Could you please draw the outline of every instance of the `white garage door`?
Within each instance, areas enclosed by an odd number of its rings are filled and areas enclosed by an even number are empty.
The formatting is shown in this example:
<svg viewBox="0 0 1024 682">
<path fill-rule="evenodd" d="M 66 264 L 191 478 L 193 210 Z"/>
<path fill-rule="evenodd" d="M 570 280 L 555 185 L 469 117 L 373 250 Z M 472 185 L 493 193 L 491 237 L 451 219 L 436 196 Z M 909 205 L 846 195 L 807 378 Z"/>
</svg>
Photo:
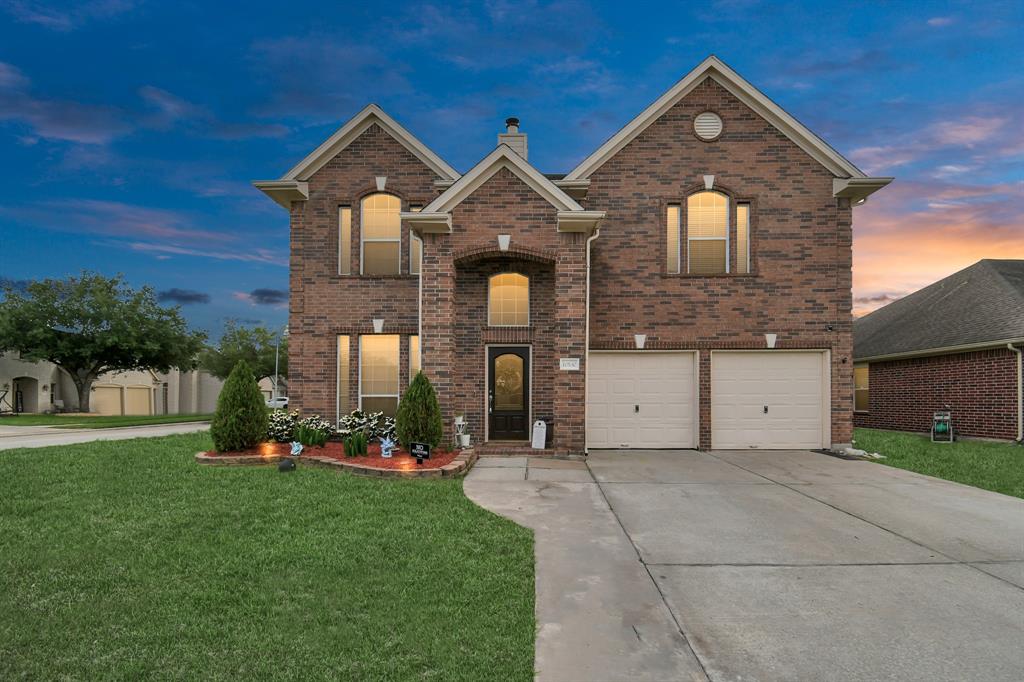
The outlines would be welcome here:
<svg viewBox="0 0 1024 682">
<path fill-rule="evenodd" d="M 696 365 L 693 353 L 646 352 L 590 353 L 587 381 L 587 445 L 592 448 L 696 448 Z"/>
<path fill-rule="evenodd" d="M 823 415 L 828 409 L 828 400 L 823 379 L 827 355 L 820 352 L 713 352 L 712 357 L 711 400 L 712 447 L 718 449 L 802 449 L 828 446 L 830 437 L 823 429 Z"/>
<path fill-rule="evenodd" d="M 152 390 L 148 387 L 127 387 L 125 394 L 125 415 L 153 415 L 152 402 Z"/>
</svg>

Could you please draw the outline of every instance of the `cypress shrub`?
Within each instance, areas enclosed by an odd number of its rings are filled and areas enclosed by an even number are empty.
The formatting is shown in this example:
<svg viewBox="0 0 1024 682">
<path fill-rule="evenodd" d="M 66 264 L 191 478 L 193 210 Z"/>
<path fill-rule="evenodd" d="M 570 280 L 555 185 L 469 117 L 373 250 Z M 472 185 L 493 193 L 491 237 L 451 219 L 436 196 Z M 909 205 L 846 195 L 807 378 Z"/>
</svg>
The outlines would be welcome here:
<svg viewBox="0 0 1024 682">
<path fill-rule="evenodd" d="M 435 390 L 426 375 L 419 371 L 401 399 L 396 416 L 396 428 L 398 441 L 407 448 L 414 442 L 426 443 L 435 448 L 440 442 L 443 434 L 443 422 L 439 405 Z"/>
<path fill-rule="evenodd" d="M 267 439 L 268 415 L 264 399 L 250 366 L 243 360 L 238 362 L 226 380 L 218 399 L 210 430 L 215 449 L 219 452 L 248 449 Z"/>
</svg>

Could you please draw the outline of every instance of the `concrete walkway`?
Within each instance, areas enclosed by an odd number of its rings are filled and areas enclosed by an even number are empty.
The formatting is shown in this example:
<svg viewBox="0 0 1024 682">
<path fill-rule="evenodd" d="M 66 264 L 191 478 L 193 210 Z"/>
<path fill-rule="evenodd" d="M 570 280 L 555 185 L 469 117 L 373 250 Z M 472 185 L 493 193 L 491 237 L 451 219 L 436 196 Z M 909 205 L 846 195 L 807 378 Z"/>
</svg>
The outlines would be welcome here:
<svg viewBox="0 0 1024 682">
<path fill-rule="evenodd" d="M 96 429 L 72 429 L 45 427 L 3 427 L 0 431 L 0 450 L 22 448 L 30 448 L 72 444 L 104 440 L 119 440 L 144 437 L 152 437 L 209 430 L 209 422 L 190 422 L 186 423 Z"/>
<path fill-rule="evenodd" d="M 805 451 L 757 452 L 594 452 L 586 464 L 519 459 L 483 460 L 466 480 L 465 491 L 475 502 L 535 529 L 537 548 L 537 671 L 539 680 L 1024 680 L 1024 501 L 868 462 L 847 461 Z"/>
</svg>

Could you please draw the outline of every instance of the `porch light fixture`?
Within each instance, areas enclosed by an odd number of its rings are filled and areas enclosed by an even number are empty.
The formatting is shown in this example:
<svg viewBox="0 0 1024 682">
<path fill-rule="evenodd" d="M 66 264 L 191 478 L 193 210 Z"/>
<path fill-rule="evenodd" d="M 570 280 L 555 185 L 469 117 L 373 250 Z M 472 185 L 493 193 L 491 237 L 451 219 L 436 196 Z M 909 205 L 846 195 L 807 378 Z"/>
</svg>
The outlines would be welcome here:
<svg viewBox="0 0 1024 682">
<path fill-rule="evenodd" d="M 646 334 L 634 334 L 635 347 L 638 349 L 644 349 L 647 337 Z"/>
<path fill-rule="evenodd" d="M 499 234 L 497 237 L 499 249 L 501 251 L 508 251 L 510 244 L 511 235 L 505 234 Z"/>
<path fill-rule="evenodd" d="M 703 175 L 703 179 L 706 190 L 712 190 L 714 185 L 715 175 Z"/>
<path fill-rule="evenodd" d="M 374 333 L 378 334 L 382 333 L 384 324 L 384 319 L 380 318 L 375 318 L 372 320 Z"/>
<path fill-rule="evenodd" d="M 772 349 L 776 347 L 777 334 L 773 333 L 764 333 L 767 348 Z"/>
</svg>

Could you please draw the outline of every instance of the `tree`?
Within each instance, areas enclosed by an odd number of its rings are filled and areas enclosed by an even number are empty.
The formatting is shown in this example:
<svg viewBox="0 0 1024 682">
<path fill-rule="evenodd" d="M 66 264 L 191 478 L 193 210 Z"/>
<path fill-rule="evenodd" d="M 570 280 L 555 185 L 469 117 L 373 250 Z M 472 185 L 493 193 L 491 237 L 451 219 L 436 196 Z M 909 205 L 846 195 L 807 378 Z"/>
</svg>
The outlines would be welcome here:
<svg viewBox="0 0 1024 682">
<path fill-rule="evenodd" d="M 240 361 L 245 360 L 252 370 L 257 381 L 267 377 L 275 377 L 275 358 L 279 356 L 279 375 L 287 376 L 287 337 L 261 326 L 247 327 L 241 326 L 234 320 L 228 320 L 225 326 L 225 331 L 216 347 L 207 347 L 200 357 L 200 366 L 218 378 L 225 379 Z M 280 353 L 276 353 L 278 340 L 280 340 Z"/>
<path fill-rule="evenodd" d="M 426 375 L 419 371 L 400 401 L 396 416 L 396 431 L 399 442 L 407 447 L 413 442 L 426 443 L 433 447 L 439 444 L 443 435 L 443 421 L 439 404 L 435 390 Z"/>
<path fill-rule="evenodd" d="M 205 339 L 204 333 L 190 331 L 178 308 L 163 308 L 158 303 L 154 291 L 149 286 L 136 291 L 127 285 L 121 275 L 109 279 L 97 273 L 83 272 L 81 276 L 31 282 L 21 291 L 8 284 L 3 287 L 4 300 L 0 302 L 0 350 L 16 350 L 25 361 L 50 361 L 68 373 L 77 388 L 80 411 L 89 411 L 91 387 L 97 377 L 106 372 L 145 369 L 168 371 L 172 368 L 191 368 Z"/>
<path fill-rule="evenodd" d="M 267 439 L 268 435 L 268 414 L 262 393 L 254 376 L 253 369 L 242 359 L 234 368 L 229 375 L 219 395 L 210 430 L 215 449 L 219 452 L 248 449 Z"/>
</svg>

